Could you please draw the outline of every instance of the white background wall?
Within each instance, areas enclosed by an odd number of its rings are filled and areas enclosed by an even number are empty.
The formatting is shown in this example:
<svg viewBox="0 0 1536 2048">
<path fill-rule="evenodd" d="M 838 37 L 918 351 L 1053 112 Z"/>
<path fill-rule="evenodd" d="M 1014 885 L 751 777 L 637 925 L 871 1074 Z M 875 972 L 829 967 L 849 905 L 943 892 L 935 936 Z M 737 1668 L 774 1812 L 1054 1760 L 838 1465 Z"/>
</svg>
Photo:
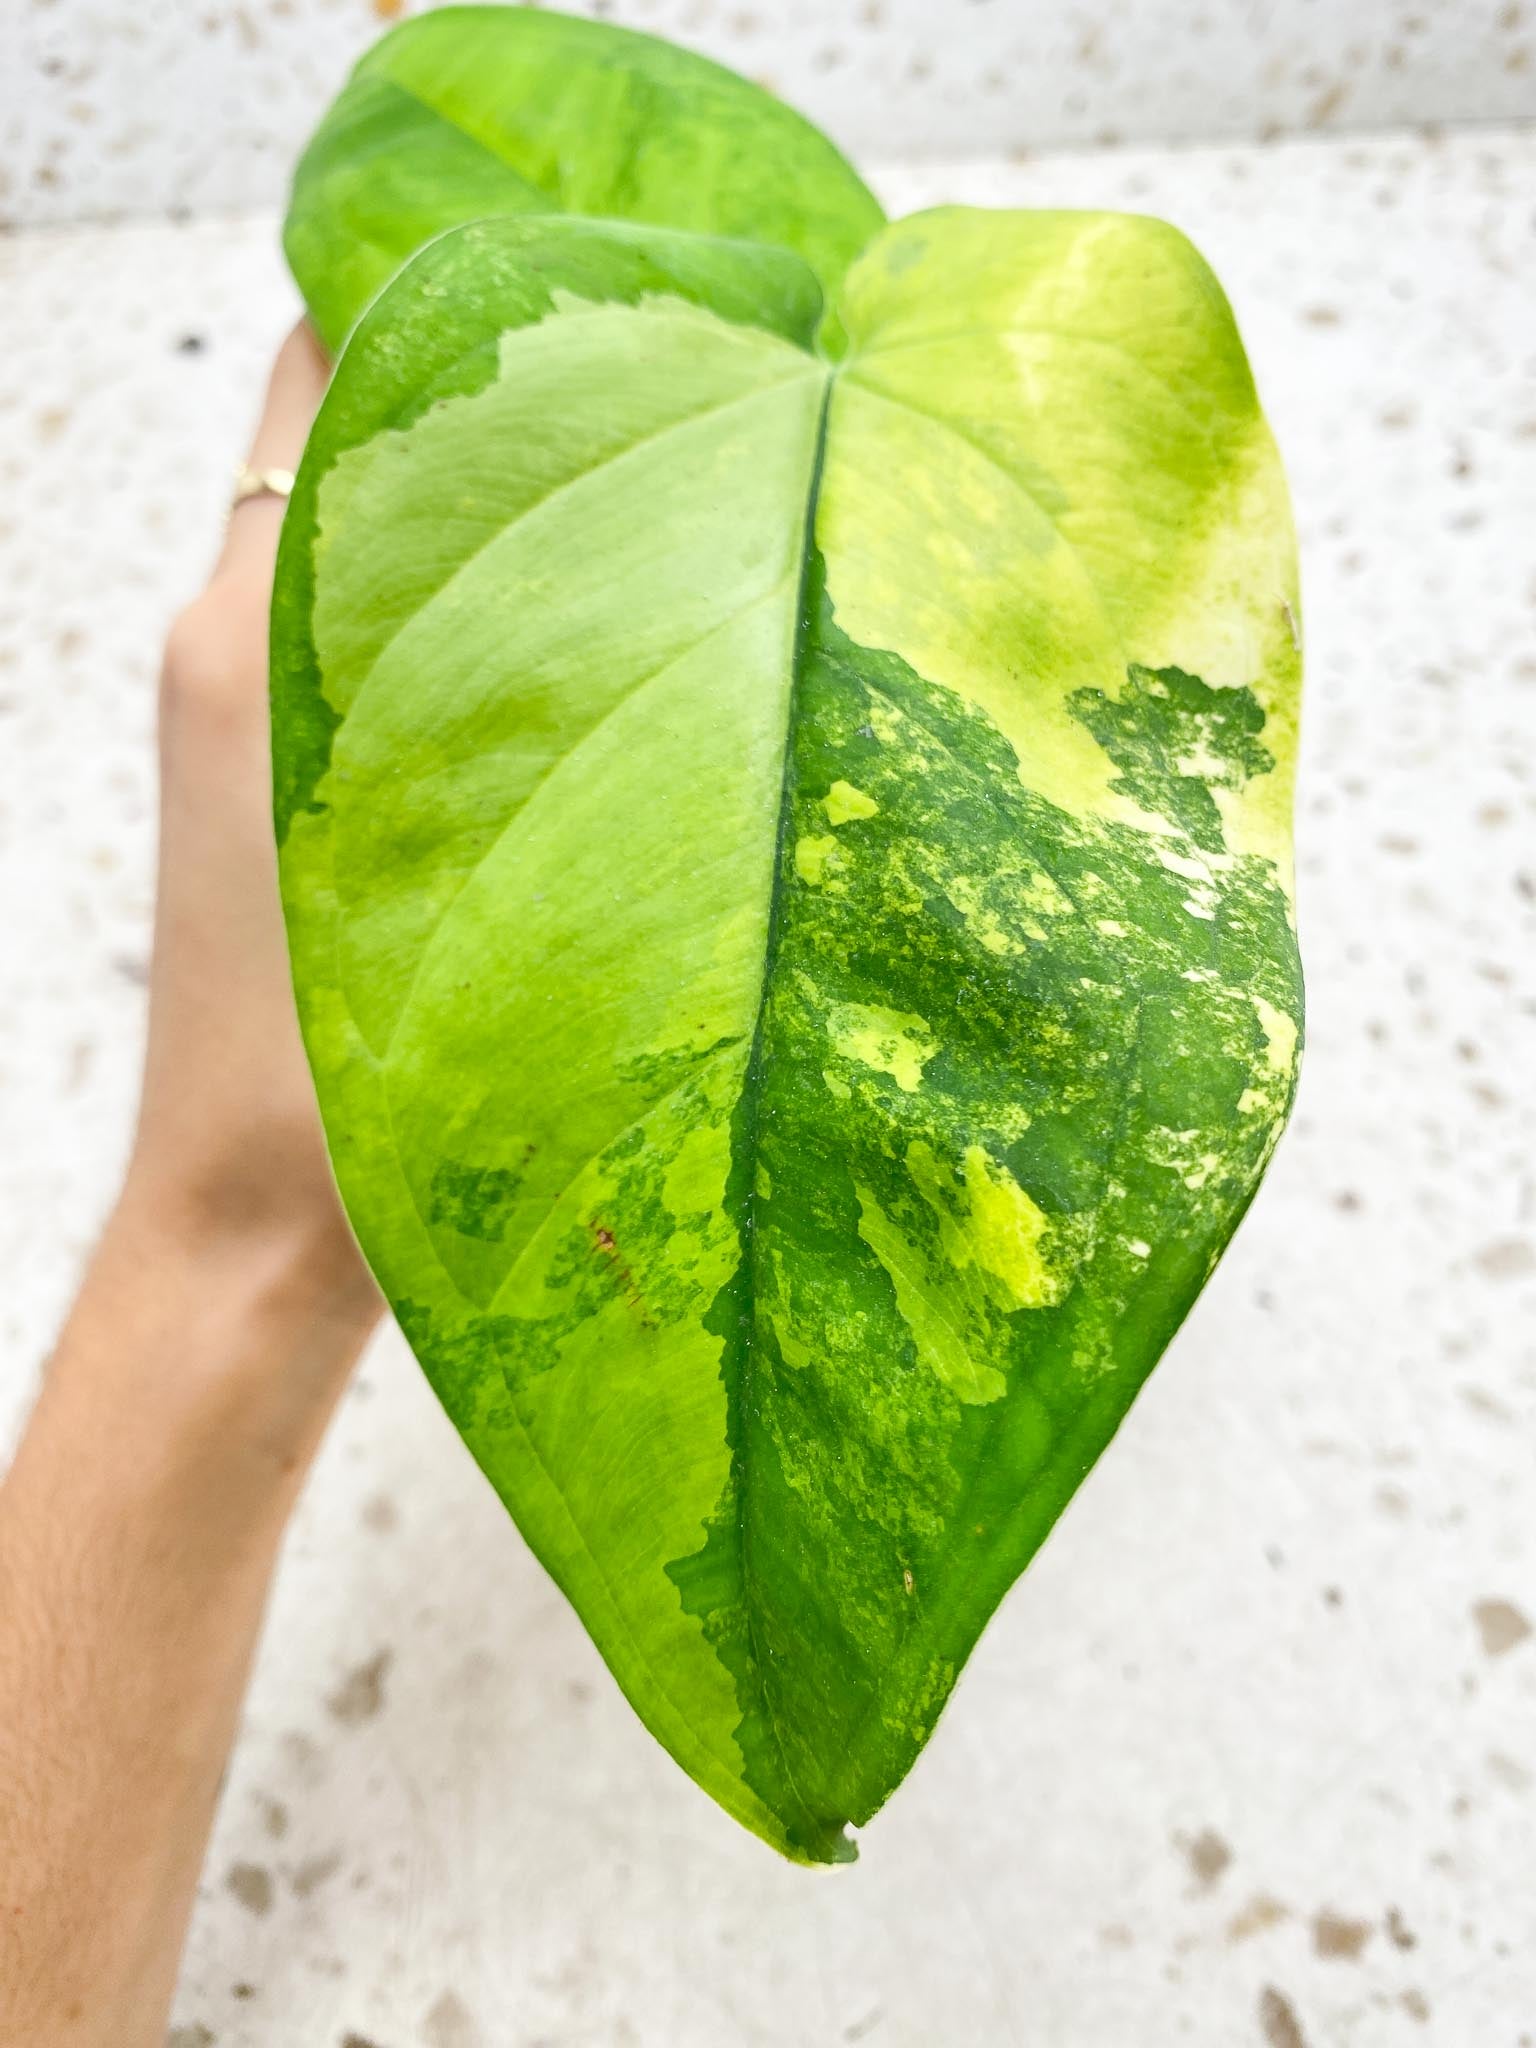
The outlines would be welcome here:
<svg viewBox="0 0 1536 2048">
<path fill-rule="evenodd" d="M 862 158 L 947 157 L 1124 141 L 1183 141 L 1536 116 L 1536 4 L 1528 0 L 996 0 L 566 0 L 566 8 L 661 32 L 770 83 Z M 395 16 L 417 10 L 398 0 L 0 0 L 0 216 L 35 223 L 179 210 L 242 210 L 279 203 L 292 157 L 359 51 Z"/>
</svg>

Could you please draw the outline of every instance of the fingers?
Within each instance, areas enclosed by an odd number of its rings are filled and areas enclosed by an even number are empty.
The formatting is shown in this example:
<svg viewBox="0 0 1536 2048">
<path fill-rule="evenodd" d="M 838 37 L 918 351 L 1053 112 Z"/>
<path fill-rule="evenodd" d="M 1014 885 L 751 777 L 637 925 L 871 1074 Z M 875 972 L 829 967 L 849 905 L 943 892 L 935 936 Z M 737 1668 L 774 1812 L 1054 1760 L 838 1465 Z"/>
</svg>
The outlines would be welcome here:
<svg viewBox="0 0 1536 2048">
<path fill-rule="evenodd" d="M 328 379 L 329 364 L 307 322 L 300 322 L 284 341 L 275 360 L 262 413 L 246 460 L 253 469 L 295 470 Z M 269 575 L 284 507 L 281 498 L 260 497 L 246 500 L 232 513 L 219 562 L 220 574 L 247 569 Z"/>
</svg>

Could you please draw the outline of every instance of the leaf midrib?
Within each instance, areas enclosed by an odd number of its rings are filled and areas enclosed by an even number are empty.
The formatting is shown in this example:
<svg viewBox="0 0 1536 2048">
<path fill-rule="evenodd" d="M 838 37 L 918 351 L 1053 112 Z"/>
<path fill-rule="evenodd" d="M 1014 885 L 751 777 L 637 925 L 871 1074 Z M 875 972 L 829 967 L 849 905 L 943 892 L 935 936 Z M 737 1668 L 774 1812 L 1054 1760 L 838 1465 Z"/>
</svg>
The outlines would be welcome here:
<svg viewBox="0 0 1536 2048">
<path fill-rule="evenodd" d="M 786 845 L 793 798 L 801 676 L 810 622 L 808 598 L 830 408 L 840 365 L 825 361 L 825 380 L 806 497 L 795 632 L 786 705 L 785 740 L 762 976 L 751 1048 L 743 1081 L 741 1144 L 746 1172 L 740 1236 L 750 1314 L 745 1323 L 735 1396 L 738 1430 L 743 1430 L 750 1407 L 757 1338 L 756 1210 L 765 1024 L 781 935 Z M 767 1664 L 760 1651 L 748 1541 L 746 1505 L 750 1466 L 741 1437 L 734 1451 L 737 1554 L 740 1561 L 744 1618 L 759 1698 L 788 1784 L 808 1822 L 821 1818 L 796 1782 L 767 1681 Z"/>
</svg>

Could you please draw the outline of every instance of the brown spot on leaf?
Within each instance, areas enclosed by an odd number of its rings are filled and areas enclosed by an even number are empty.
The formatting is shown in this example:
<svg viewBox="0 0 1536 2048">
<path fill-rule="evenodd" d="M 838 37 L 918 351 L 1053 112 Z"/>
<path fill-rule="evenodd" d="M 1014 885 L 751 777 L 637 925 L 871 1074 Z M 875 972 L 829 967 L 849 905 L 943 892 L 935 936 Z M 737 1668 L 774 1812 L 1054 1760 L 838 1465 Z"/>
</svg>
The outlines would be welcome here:
<svg viewBox="0 0 1536 2048">
<path fill-rule="evenodd" d="M 263 1917 L 270 1912 L 273 1901 L 273 1885 L 270 1873 L 263 1866 L 246 1862 L 236 1862 L 226 1876 L 226 1887 L 238 1902 L 248 1911 L 259 1917 Z"/>
<path fill-rule="evenodd" d="M 394 1501 L 383 1493 L 372 1496 L 361 1509 L 361 1519 L 365 1526 L 378 1533 L 387 1533 L 398 1527 L 399 1513 Z"/>
<path fill-rule="evenodd" d="M 198 2023 L 173 2028 L 166 2037 L 166 2048 L 213 2048 L 218 2036 L 210 2029 Z"/>
<path fill-rule="evenodd" d="M 1472 1611 L 1484 1650 L 1490 1657 L 1501 1656 L 1512 1650 L 1532 1634 L 1532 1625 L 1520 1609 L 1504 1599 L 1486 1599 L 1475 1603 Z"/>
<path fill-rule="evenodd" d="M 1357 1960 L 1374 1931 L 1369 1921 L 1351 1919 L 1325 1909 L 1315 1916 L 1313 1923 L 1313 1938 L 1315 1950 L 1319 1957 L 1337 1960 Z"/>
<path fill-rule="evenodd" d="M 385 1693 L 384 1680 L 392 1662 L 392 1651 L 383 1649 L 348 1673 L 341 1683 L 327 1698 L 326 1707 L 335 1719 L 347 1726 L 358 1725 L 376 1716 L 384 1705 Z"/>
<path fill-rule="evenodd" d="M 1400 2003 L 1405 2011 L 1414 2019 L 1422 2024 L 1427 2024 L 1431 2016 L 1431 2009 L 1427 2000 L 1422 1992 L 1413 1987 L 1400 1994 Z"/>
<path fill-rule="evenodd" d="M 1291 2002 L 1282 1992 L 1271 1986 L 1266 1986 L 1261 1993 L 1259 2004 L 1259 2019 L 1268 2048 L 1307 2048 L 1306 2040 Z"/>
<path fill-rule="evenodd" d="M 639 1314 L 640 1325 L 645 1328 L 652 1327 L 645 1313 L 644 1299 L 631 1271 L 619 1255 L 616 1239 L 608 1229 L 593 1220 L 588 1226 L 592 1233 L 596 1249 L 611 1264 L 621 1292 Z"/>
</svg>

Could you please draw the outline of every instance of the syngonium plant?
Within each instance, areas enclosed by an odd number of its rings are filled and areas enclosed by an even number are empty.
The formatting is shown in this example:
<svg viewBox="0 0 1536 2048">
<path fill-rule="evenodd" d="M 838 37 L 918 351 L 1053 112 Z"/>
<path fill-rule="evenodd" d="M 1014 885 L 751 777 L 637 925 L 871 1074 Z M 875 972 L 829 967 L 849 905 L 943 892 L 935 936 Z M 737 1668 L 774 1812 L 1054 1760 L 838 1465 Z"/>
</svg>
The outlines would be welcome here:
<svg viewBox="0 0 1536 2048">
<path fill-rule="evenodd" d="M 917 1757 L 980 1631 L 1109 1439 L 1246 1209 L 1290 1105 L 1302 1018 L 1288 842 L 1299 669 L 1294 547 L 1283 479 L 1227 302 L 1203 260 L 1175 229 L 1136 215 L 943 208 L 893 223 L 829 142 L 759 88 L 656 39 L 533 10 L 453 7 L 398 27 L 365 56 L 297 168 L 286 246 L 315 323 L 340 360 L 299 474 L 283 538 L 274 613 L 275 814 L 298 1000 L 339 1184 L 361 1245 L 453 1422 L 654 1735 L 721 1806 L 792 1859 L 836 1862 Z"/>
</svg>

